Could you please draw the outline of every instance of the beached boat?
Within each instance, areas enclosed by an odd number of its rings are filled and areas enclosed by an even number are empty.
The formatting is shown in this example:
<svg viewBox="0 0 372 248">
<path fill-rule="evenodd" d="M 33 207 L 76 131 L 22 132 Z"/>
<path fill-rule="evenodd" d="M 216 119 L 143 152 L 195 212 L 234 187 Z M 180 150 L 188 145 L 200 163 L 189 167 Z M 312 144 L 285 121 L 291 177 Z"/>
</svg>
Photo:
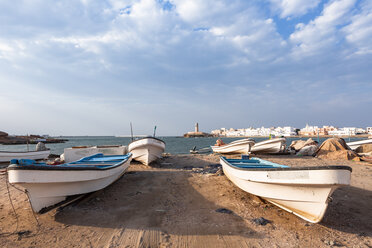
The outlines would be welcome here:
<svg viewBox="0 0 372 248">
<path fill-rule="evenodd" d="M 101 153 L 104 155 L 123 155 L 127 153 L 127 148 L 126 146 L 116 145 L 105 145 L 103 146 L 79 146 L 75 147 L 67 148 L 64 149 L 64 153 L 60 156 L 61 160 L 67 163 L 71 162 L 76 161 L 84 157 L 85 157 L 99 153 Z"/>
<path fill-rule="evenodd" d="M 28 159 L 39 160 L 48 158 L 49 154 L 50 154 L 50 150 L 46 150 L 44 151 L 27 151 L 22 152 L 14 151 L 0 151 L 0 162 L 8 162 L 12 160 L 13 159 Z"/>
<path fill-rule="evenodd" d="M 241 139 L 229 143 L 227 144 L 217 145 L 211 146 L 213 152 L 223 154 L 247 154 L 250 152 L 251 148 L 255 143 L 254 140 L 250 139 Z"/>
<path fill-rule="evenodd" d="M 67 196 L 83 194 L 103 189 L 121 177 L 129 166 L 132 154 L 128 153 L 127 155 L 111 156 L 105 156 L 102 154 L 97 154 L 83 158 L 75 162 L 56 165 L 49 165 L 45 163 L 38 163 L 33 160 L 24 159 L 12 160 L 11 165 L 7 167 L 9 183 L 22 187 L 25 189 L 32 207 L 33 211 L 38 212 L 44 208 L 52 206 L 60 202 L 65 200 Z"/>
<path fill-rule="evenodd" d="M 364 139 L 366 140 L 362 140 L 351 142 L 347 142 L 346 144 L 351 148 L 349 149 L 355 150 L 360 146 L 366 144 L 372 144 L 372 139 Z"/>
<path fill-rule="evenodd" d="M 132 153 L 133 155 L 133 160 L 135 160 L 147 165 L 161 157 L 162 154 L 165 150 L 165 143 L 163 140 L 153 137 L 146 137 L 136 140 L 132 141 L 128 146 L 128 151 Z"/>
<path fill-rule="evenodd" d="M 275 138 L 271 139 L 255 143 L 251 149 L 251 152 L 257 154 L 273 154 L 277 153 L 284 152 L 286 145 L 286 139 L 284 138 Z"/>
<path fill-rule="evenodd" d="M 328 203 L 329 198 L 336 189 L 341 186 L 350 184 L 351 168 L 347 166 L 328 166 L 306 167 L 298 167 L 294 168 L 274 163 L 257 158 L 245 159 L 228 159 L 221 156 L 220 161 L 223 168 L 224 174 L 238 187 L 247 192 L 258 196 L 289 212 L 290 212 L 312 223 L 317 223 L 321 221 L 325 213 Z"/>
</svg>

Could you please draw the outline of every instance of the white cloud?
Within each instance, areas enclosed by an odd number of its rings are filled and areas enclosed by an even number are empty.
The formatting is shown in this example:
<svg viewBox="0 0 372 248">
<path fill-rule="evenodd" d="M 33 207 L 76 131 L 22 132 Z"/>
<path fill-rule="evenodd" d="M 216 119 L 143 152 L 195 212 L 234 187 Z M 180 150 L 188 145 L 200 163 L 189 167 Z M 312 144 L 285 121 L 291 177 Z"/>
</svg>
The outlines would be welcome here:
<svg viewBox="0 0 372 248">
<path fill-rule="evenodd" d="M 174 3 L 176 7 L 176 11 L 183 20 L 193 24 L 198 23 L 202 23 L 203 21 L 210 20 L 215 17 L 221 14 L 224 18 L 229 9 L 235 8 L 236 1 L 232 1 L 228 2 L 219 0 L 173 0 L 172 3 Z"/>
<path fill-rule="evenodd" d="M 307 13 L 308 11 L 317 7 L 320 2 L 320 0 L 269 0 L 273 6 L 274 12 L 278 11 L 279 13 L 280 11 L 280 16 L 281 18 L 296 17 L 301 16 Z"/>
<path fill-rule="evenodd" d="M 346 39 L 354 48 L 356 54 L 372 54 L 372 2 L 368 0 L 363 2 L 361 12 L 354 15 L 351 19 L 351 23 L 342 29 L 346 35 Z"/>
<path fill-rule="evenodd" d="M 297 24 L 295 32 L 290 35 L 290 40 L 295 46 L 293 49 L 294 54 L 297 56 L 310 55 L 322 52 L 323 49 L 337 46 L 340 40 L 340 33 L 338 27 L 340 25 L 344 25 L 348 23 L 350 12 L 356 1 L 357 0 L 335 0 L 324 7 L 322 14 L 307 24 L 301 23 Z"/>
</svg>

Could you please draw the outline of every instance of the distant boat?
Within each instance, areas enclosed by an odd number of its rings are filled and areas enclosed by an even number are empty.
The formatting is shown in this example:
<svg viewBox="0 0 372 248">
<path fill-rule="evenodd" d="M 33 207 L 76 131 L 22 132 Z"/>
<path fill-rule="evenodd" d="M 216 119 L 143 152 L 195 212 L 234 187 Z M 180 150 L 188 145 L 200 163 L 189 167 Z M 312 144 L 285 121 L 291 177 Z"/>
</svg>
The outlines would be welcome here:
<svg viewBox="0 0 372 248">
<path fill-rule="evenodd" d="M 165 150 L 165 143 L 163 140 L 153 137 L 147 137 L 139 139 L 138 139 L 131 142 L 128 146 L 128 151 L 132 153 L 133 155 L 133 160 L 135 160 L 147 165 L 161 157 L 162 154 Z"/>
<path fill-rule="evenodd" d="M 75 147 L 67 148 L 64 149 L 64 153 L 60 156 L 61 160 L 67 163 L 71 162 L 76 161 L 84 157 L 85 157 L 99 153 L 101 153 L 104 155 L 123 155 L 127 153 L 127 148 L 126 146 L 116 145 L 104 145 L 102 146 L 79 146 Z"/>
<path fill-rule="evenodd" d="M 50 153 L 50 150 L 47 150 L 43 151 L 19 151 L 21 152 L 15 151 L 0 151 L 0 162 L 8 162 L 12 160 L 13 159 L 29 159 L 38 160 L 47 159 Z"/>
<path fill-rule="evenodd" d="M 204 154 L 209 153 L 211 152 L 211 148 L 209 147 L 208 147 L 197 149 L 195 145 L 192 150 L 191 148 L 189 152 L 192 154 Z"/>
<path fill-rule="evenodd" d="M 372 144 L 372 139 L 368 138 L 370 139 L 361 140 L 352 142 L 347 142 L 346 144 L 351 148 L 349 149 L 355 150 L 360 146 L 366 144 Z"/>
<path fill-rule="evenodd" d="M 286 139 L 284 138 L 272 138 L 274 139 L 265 140 L 254 144 L 252 148 L 251 147 L 251 152 L 257 154 L 272 154 L 279 153 L 284 151 L 286 146 Z"/>
<path fill-rule="evenodd" d="M 243 139 L 237 140 L 227 144 L 223 144 L 219 146 L 217 145 L 211 146 L 213 152 L 223 154 L 247 154 L 251 151 L 251 147 L 255 144 L 254 140 L 247 138 L 249 139 Z"/>
<path fill-rule="evenodd" d="M 83 194 L 99 190 L 104 188 L 111 184 L 121 177 L 129 166 L 132 154 L 117 156 L 105 156 L 102 154 L 98 154 L 80 159 L 79 161 L 56 165 L 49 165 L 45 163 L 38 163 L 33 160 L 26 159 L 12 160 L 11 165 L 7 167 L 8 173 L 9 183 L 21 186 L 25 189 L 34 212 L 39 212 L 44 208 L 52 206 L 60 202 L 65 200 L 67 196 Z"/>
<path fill-rule="evenodd" d="M 305 220 L 313 223 L 317 223 L 321 221 L 324 215 L 328 205 L 329 198 L 336 189 L 341 186 L 350 184 L 351 168 L 347 166 L 328 166 L 306 167 L 290 167 L 274 163 L 257 158 L 245 159 L 228 159 L 224 157 L 220 157 L 220 162 L 223 168 L 224 174 L 238 187 L 247 192 L 258 196 L 289 212 L 294 214 Z"/>
</svg>

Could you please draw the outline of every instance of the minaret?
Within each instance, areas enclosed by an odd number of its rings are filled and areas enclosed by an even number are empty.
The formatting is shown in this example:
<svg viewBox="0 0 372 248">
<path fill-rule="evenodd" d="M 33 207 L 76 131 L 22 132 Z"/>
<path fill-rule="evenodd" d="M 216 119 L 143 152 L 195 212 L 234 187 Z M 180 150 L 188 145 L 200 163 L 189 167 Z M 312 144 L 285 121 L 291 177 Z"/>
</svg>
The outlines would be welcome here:
<svg viewBox="0 0 372 248">
<path fill-rule="evenodd" d="M 195 127 L 195 133 L 199 132 L 198 122 L 197 124 L 196 122 Z"/>
</svg>

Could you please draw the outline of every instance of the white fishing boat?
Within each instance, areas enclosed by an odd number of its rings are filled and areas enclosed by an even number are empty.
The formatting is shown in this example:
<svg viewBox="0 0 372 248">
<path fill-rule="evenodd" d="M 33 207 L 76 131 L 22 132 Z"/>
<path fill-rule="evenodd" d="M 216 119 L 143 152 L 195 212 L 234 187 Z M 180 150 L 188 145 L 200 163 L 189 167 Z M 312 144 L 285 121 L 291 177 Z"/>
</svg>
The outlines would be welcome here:
<svg viewBox="0 0 372 248">
<path fill-rule="evenodd" d="M 251 147 L 255 144 L 254 140 L 250 139 L 241 139 L 229 143 L 227 144 L 222 144 L 211 146 L 213 152 L 223 154 L 249 154 L 250 150 L 251 152 Z"/>
<path fill-rule="evenodd" d="M 153 137 L 146 137 L 136 140 L 132 141 L 128 146 L 128 151 L 132 153 L 133 155 L 133 160 L 135 160 L 147 165 L 161 157 L 162 154 L 165 150 L 165 143 L 163 140 Z"/>
<path fill-rule="evenodd" d="M 355 150 L 360 146 L 366 144 L 372 144 L 372 139 L 364 139 L 366 140 L 362 140 L 351 142 L 347 142 L 346 144 L 351 148 L 349 149 Z"/>
<path fill-rule="evenodd" d="M 76 161 L 84 157 L 85 157 L 99 153 L 101 153 L 104 155 L 123 155 L 127 153 L 127 148 L 126 146 L 118 145 L 105 145 L 103 146 L 79 146 L 75 147 L 67 148 L 64 149 L 64 153 L 60 156 L 61 160 L 67 163 L 71 162 Z"/>
<path fill-rule="evenodd" d="M 22 159 L 20 158 L 37 160 L 47 159 L 50 153 L 50 150 L 46 150 L 44 151 L 0 151 L 0 162 L 8 162 L 12 160 L 13 159 Z"/>
<path fill-rule="evenodd" d="M 286 139 L 284 138 L 274 138 L 272 139 L 271 139 L 255 143 L 251 149 L 251 152 L 255 154 L 273 154 L 277 153 L 284 152 L 284 151 L 286 147 Z"/>
<path fill-rule="evenodd" d="M 298 167 L 294 168 L 274 163 L 257 158 L 245 159 L 228 159 L 221 156 L 220 161 L 223 168 L 224 174 L 238 187 L 247 192 L 258 196 L 285 210 L 294 214 L 309 222 L 316 223 L 320 222 L 324 215 L 328 205 L 329 198 L 338 187 L 350 184 L 351 168 L 347 166 L 329 166 L 307 167 Z"/>
<path fill-rule="evenodd" d="M 7 167 L 9 183 L 23 187 L 27 194 L 32 207 L 33 211 L 38 212 L 45 208 L 52 206 L 60 202 L 65 200 L 67 196 L 83 194 L 99 190 L 104 188 L 111 184 L 121 177 L 129 166 L 132 154 L 128 153 L 127 155 L 111 156 L 105 156 L 102 154 L 96 154 L 92 156 L 83 158 L 78 161 L 74 162 L 56 165 L 51 165 L 44 163 L 38 163 L 33 160 L 23 159 L 15 159 L 11 161 L 11 165 Z"/>
</svg>

